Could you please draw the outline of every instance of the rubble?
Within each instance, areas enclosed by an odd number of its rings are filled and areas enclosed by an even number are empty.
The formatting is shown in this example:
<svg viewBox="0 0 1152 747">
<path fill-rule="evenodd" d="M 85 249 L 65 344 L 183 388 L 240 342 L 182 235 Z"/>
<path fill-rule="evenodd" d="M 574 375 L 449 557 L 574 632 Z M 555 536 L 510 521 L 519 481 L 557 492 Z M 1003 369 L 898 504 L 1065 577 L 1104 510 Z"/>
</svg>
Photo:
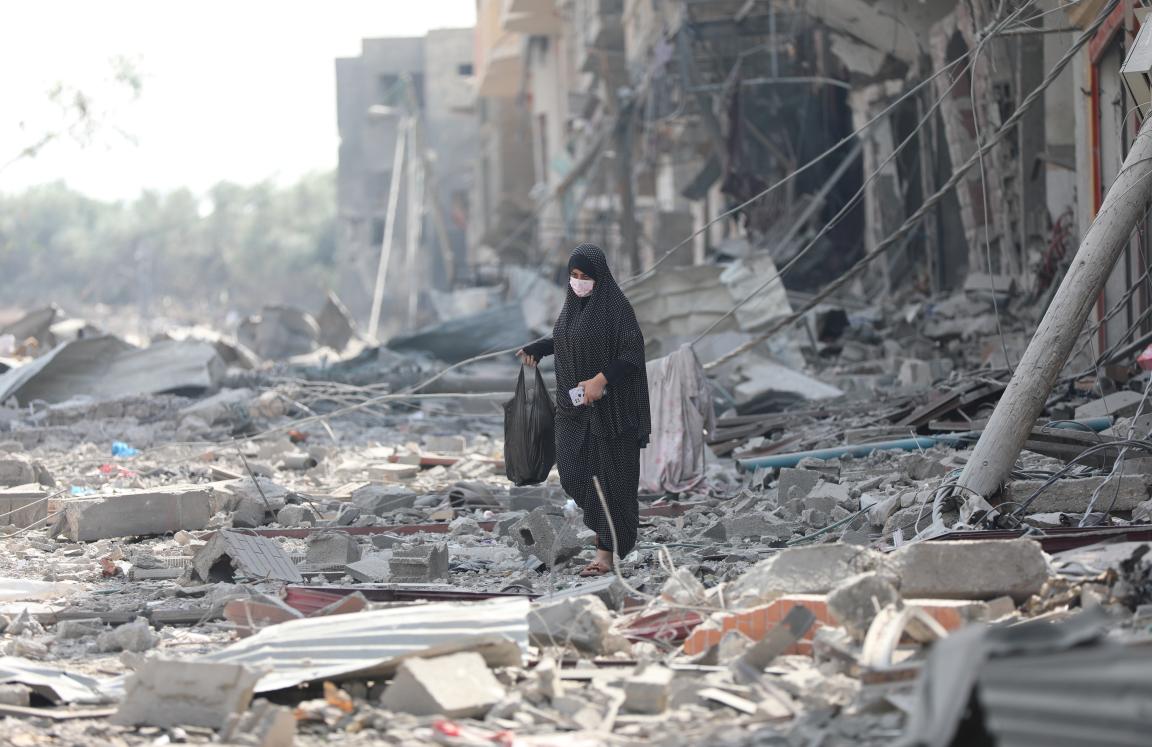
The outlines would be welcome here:
<svg viewBox="0 0 1152 747">
<path fill-rule="evenodd" d="M 184 530 L 197 530 L 206 528 L 212 515 L 212 491 L 199 486 L 189 485 L 173 485 L 158 490 L 146 489 L 127 491 L 100 497 L 71 498 L 63 502 L 61 518 L 59 524 L 62 534 L 70 540 L 88 542 L 96 540 L 122 537 L 158 535 Z"/>
<path fill-rule="evenodd" d="M 197 726 L 220 730 L 236 715 L 244 713 L 250 704 L 259 676 L 246 666 L 160 659 L 149 659 L 128 676 L 122 701 L 112 719 L 113 723 L 160 727 Z"/>
<path fill-rule="evenodd" d="M 290 582 L 300 582 L 304 579 L 282 548 L 273 540 L 257 536 L 252 536 L 233 530 L 219 530 L 198 550 L 192 560 L 192 577 L 207 583 L 235 580 L 238 576 L 256 580 L 272 578 Z"/>
<path fill-rule="evenodd" d="M 505 696 L 505 689 L 492 674 L 483 658 L 478 653 L 466 652 L 441 657 L 409 659 L 402 664 L 392 682 L 384 692 L 380 702 L 383 707 L 391 711 L 416 715 L 442 715 L 453 718 L 482 716 Z"/>
<path fill-rule="evenodd" d="M 447 578 L 449 574 L 448 557 L 448 546 L 443 543 L 394 548 L 388 564 L 390 578 L 397 582 L 429 582 Z"/>
<path fill-rule="evenodd" d="M 900 592 L 906 598 L 943 598 L 984 600 L 1008 595 L 1020 603 L 1040 590 L 1052 574 L 1038 542 L 1030 539 L 998 540 L 919 543 L 900 548 L 891 555 L 887 566 L 900 580 Z"/>
</svg>

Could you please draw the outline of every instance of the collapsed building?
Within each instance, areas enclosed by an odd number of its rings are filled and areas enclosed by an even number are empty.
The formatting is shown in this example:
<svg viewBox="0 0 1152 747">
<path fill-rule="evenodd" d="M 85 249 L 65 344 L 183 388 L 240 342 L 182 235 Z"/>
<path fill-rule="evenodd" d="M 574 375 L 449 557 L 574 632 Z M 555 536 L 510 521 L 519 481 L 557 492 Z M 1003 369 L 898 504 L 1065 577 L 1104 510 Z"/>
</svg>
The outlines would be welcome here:
<svg viewBox="0 0 1152 747">
<path fill-rule="evenodd" d="M 51 305 L 0 326 L 0 735 L 13 743 L 428 744 L 1144 744 L 1149 730 L 1148 658 L 1152 639 L 1152 358 L 1143 224 L 1152 192 L 1146 110 L 1152 41 L 1134 2 L 1054 3 L 479 0 L 475 68 L 480 145 L 467 249 L 423 259 L 413 244 L 399 254 L 426 263 L 428 286 L 387 298 L 367 325 L 333 293 L 319 312 L 272 306 L 228 329 L 174 329 L 154 341 L 125 340 Z M 589 581 L 577 575 L 593 544 L 553 471 L 539 486 L 507 480 L 503 410 L 517 373 L 509 351 L 549 328 L 563 294 L 553 275 L 556 255 L 576 240 L 598 240 L 613 259 L 645 332 L 655 430 L 641 467 L 640 543 L 615 574 Z M 381 345 L 380 308 L 405 319 Z M 404 139 L 429 127 L 409 110 Z M 415 90 L 412 69 L 389 84 Z"/>
</svg>

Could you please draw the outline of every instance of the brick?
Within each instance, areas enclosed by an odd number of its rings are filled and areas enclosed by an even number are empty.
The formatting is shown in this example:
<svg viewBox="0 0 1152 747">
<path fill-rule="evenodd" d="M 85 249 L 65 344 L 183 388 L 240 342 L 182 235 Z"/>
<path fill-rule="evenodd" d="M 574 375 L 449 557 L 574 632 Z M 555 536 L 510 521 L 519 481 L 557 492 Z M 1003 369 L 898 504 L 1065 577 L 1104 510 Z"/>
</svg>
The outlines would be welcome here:
<svg viewBox="0 0 1152 747">
<path fill-rule="evenodd" d="M 686 655 L 695 656 L 720 643 L 726 632 L 736 630 L 755 641 L 760 641 L 786 619 L 795 607 L 802 607 L 812 614 L 815 620 L 805 634 L 795 643 L 788 646 L 779 654 L 810 654 L 812 637 L 821 626 L 834 625 L 829 614 L 824 594 L 788 594 L 768 604 L 723 615 L 713 625 L 696 627 L 682 645 Z"/>
<path fill-rule="evenodd" d="M 231 530 L 220 530 L 213 535 L 204 546 L 198 550 L 192 561 L 192 577 L 207 583 L 232 582 L 239 576 L 251 579 L 272 579 L 296 583 L 303 582 L 303 577 L 281 546 L 270 538 L 250 535 Z"/>
<path fill-rule="evenodd" d="M 466 652 L 428 659 L 412 658 L 403 662 L 392 682 L 381 697 L 381 706 L 390 711 L 420 716 L 441 715 L 453 718 L 481 717 L 504 698 L 505 690 L 489 669 L 482 656 L 474 652 Z"/>
<path fill-rule="evenodd" d="M 977 540 L 920 542 L 902 547 L 889 555 L 889 568 L 900 580 L 900 589 L 905 598 L 915 597 L 982 600 L 1009 595 L 1019 603 L 1039 591 L 1051 574 L 1039 543 L 1028 538 L 1010 540 Z"/>
<path fill-rule="evenodd" d="M 205 662 L 147 659 L 126 679 L 124 699 L 111 719 L 115 724 L 160 727 L 193 726 L 219 729 L 227 723 L 230 716 L 244 712 L 251 701 L 259 675 L 243 665 Z"/>
</svg>

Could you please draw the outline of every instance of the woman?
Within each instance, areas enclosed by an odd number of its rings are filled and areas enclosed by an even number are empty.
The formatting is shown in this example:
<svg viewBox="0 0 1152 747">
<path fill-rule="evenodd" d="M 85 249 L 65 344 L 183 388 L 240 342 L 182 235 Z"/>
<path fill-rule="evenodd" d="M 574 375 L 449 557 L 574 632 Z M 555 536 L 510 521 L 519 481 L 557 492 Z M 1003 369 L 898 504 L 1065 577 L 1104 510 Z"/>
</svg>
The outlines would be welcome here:
<svg viewBox="0 0 1152 747">
<path fill-rule="evenodd" d="M 546 355 L 555 355 L 556 385 L 556 441 L 557 465 L 564 491 L 582 508 L 585 524 L 597 533 L 597 557 L 579 574 L 583 576 L 607 575 L 613 569 L 613 551 L 622 559 L 635 547 L 639 521 L 637 498 L 640 450 L 647 445 L 651 430 L 643 336 L 629 301 L 614 280 L 600 247 L 583 243 L 572 252 L 568 265 L 570 278 L 566 301 L 550 337 L 531 344 L 516 353 L 527 366 L 535 366 Z M 568 392 L 582 385 L 586 404 L 575 406 Z M 598 478 L 610 513 L 606 517 L 592 477 Z"/>
</svg>

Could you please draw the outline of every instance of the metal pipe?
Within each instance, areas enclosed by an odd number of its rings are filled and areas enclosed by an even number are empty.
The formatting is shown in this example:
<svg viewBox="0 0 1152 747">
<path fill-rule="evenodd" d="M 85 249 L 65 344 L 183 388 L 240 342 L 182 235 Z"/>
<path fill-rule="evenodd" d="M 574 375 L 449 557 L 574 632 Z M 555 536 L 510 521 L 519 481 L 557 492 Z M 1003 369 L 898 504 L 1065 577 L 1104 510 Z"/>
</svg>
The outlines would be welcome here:
<svg viewBox="0 0 1152 747">
<path fill-rule="evenodd" d="M 982 431 L 970 431 L 961 433 L 921 436 L 863 444 L 850 445 L 737 460 L 737 468 L 743 472 L 763 468 L 777 469 L 796 466 L 802 459 L 810 458 L 826 460 L 845 456 L 864 457 L 876 451 L 887 450 L 914 451 L 940 445 L 960 446 L 972 443 Z M 1078 430 L 1089 429 L 1095 432 L 1103 431 L 1112 425 L 1112 417 L 1102 417 L 1071 421 L 1060 421 L 1048 424 L 1047 427 Z"/>
</svg>

